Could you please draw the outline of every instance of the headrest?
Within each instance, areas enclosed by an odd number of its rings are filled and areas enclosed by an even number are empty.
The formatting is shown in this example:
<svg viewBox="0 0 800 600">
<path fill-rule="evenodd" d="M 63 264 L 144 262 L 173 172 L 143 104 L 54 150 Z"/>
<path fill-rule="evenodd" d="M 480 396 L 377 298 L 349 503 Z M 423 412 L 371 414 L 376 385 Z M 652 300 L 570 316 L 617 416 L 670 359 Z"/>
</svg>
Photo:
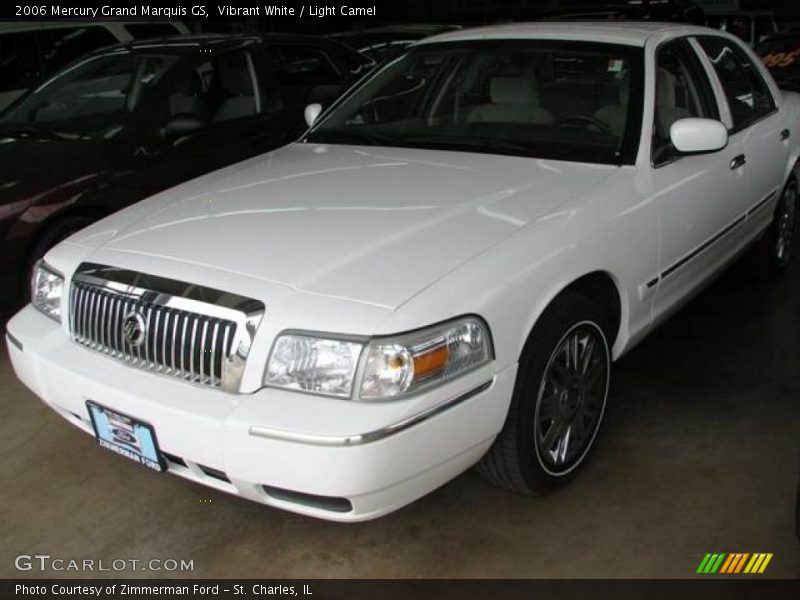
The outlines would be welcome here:
<svg viewBox="0 0 800 600">
<path fill-rule="evenodd" d="M 656 84 L 657 104 L 663 106 L 672 107 L 676 107 L 676 89 L 675 78 L 670 72 L 663 68 L 657 68 Z"/>
<path fill-rule="evenodd" d="M 527 77 L 493 77 L 490 82 L 490 89 L 491 101 L 494 103 L 538 103 L 538 87 L 536 82 L 533 78 Z"/>
</svg>

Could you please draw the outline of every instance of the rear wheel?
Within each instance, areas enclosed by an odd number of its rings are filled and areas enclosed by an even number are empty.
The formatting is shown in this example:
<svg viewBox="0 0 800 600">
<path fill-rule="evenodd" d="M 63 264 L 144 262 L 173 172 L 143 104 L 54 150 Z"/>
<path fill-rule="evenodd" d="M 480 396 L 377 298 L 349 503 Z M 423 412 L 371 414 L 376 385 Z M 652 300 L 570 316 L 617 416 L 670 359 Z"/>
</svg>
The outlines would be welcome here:
<svg viewBox="0 0 800 600">
<path fill-rule="evenodd" d="M 519 493 L 538 495 L 550 493 L 569 481 L 588 456 L 598 432 L 604 415 L 610 378 L 610 351 L 606 335 L 607 327 L 605 315 L 591 300 L 579 294 L 567 293 L 547 310 L 534 330 L 522 354 L 511 404 L 504 427 L 487 454 L 478 465 L 478 471 L 493 483 Z"/>
<path fill-rule="evenodd" d="M 797 213 L 798 209 L 798 184 L 793 176 L 786 185 L 776 207 L 773 221 L 764 237 L 760 242 L 756 250 L 759 256 L 761 265 L 773 272 L 780 272 L 788 266 L 792 255 L 793 243 L 796 237 L 798 225 Z"/>
</svg>

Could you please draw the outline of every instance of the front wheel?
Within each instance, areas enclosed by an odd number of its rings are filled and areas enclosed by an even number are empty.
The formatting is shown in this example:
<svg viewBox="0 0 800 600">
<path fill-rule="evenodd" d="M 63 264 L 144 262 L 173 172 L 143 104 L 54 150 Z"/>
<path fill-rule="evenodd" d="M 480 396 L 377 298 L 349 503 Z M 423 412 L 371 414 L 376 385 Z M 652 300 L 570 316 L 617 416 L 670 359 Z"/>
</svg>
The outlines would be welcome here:
<svg viewBox="0 0 800 600">
<path fill-rule="evenodd" d="M 565 295 L 546 311 L 532 333 L 522 354 L 510 408 L 503 428 L 488 453 L 478 465 L 478 471 L 493 483 L 519 493 L 538 495 L 550 493 L 565 484 L 585 461 L 597 436 L 605 412 L 610 376 L 610 352 L 605 314 L 586 296 L 571 293 Z"/>
</svg>

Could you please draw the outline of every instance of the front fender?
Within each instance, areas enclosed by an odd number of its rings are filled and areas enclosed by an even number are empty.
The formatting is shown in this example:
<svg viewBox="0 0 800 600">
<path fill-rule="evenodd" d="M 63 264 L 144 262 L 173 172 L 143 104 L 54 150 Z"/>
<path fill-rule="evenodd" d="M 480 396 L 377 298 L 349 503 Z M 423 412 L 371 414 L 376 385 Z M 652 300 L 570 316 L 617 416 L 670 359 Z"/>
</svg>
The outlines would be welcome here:
<svg viewBox="0 0 800 600">
<path fill-rule="evenodd" d="M 558 206 L 486 252 L 471 260 L 432 285 L 397 309 L 381 327 L 385 330 L 402 331 L 420 326 L 420 320 L 435 322 L 460 314 L 479 314 L 489 323 L 494 338 L 498 371 L 516 362 L 534 326 L 553 299 L 572 283 L 587 274 L 599 271 L 609 275 L 618 290 L 621 308 L 619 333 L 614 348 L 614 358 L 618 356 L 650 326 L 650 297 L 642 293 L 646 283 L 657 270 L 658 240 L 656 207 L 652 192 L 640 182 L 636 167 L 620 167 L 614 175 L 577 198 Z"/>
</svg>

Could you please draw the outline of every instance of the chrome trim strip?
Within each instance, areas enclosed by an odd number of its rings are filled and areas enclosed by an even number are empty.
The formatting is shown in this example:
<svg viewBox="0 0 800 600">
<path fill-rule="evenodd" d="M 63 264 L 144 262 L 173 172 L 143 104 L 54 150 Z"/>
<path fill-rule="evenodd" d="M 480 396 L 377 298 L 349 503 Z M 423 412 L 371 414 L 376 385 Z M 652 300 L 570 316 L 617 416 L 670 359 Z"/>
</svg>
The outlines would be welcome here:
<svg viewBox="0 0 800 600">
<path fill-rule="evenodd" d="M 6 337 L 8 342 L 17 348 L 20 352 L 24 351 L 22 342 L 20 341 L 12 335 L 10 333 L 6 332 Z"/>
<path fill-rule="evenodd" d="M 247 314 L 256 314 L 264 311 L 264 304 L 260 301 L 212 288 L 190 283 L 93 263 L 82 263 L 75 272 L 73 280 L 97 286 L 124 296 L 141 299 L 157 304 L 164 304 L 170 300 L 179 304 L 174 307 L 193 312 L 202 312 L 192 309 L 213 307 L 217 309 L 225 309 Z"/>
<path fill-rule="evenodd" d="M 734 229 L 740 225 L 760 209 L 767 205 L 769 201 L 776 196 L 777 188 L 769 193 L 745 213 L 740 216 L 709 239 L 667 268 L 658 275 L 647 282 L 646 287 L 652 288 L 686 264 Z"/>
<path fill-rule="evenodd" d="M 660 278 L 665 279 L 711 246 L 739 225 L 745 221 L 746 215 L 741 216 L 689 253 L 671 265 L 661 273 Z"/>
<path fill-rule="evenodd" d="M 437 415 L 489 389 L 494 384 L 494 378 L 462 394 L 442 402 L 403 420 L 379 429 L 364 433 L 341 436 L 331 436 L 279 430 L 264 426 L 250 426 L 249 434 L 253 436 L 319 446 L 350 446 L 361 445 L 377 441 L 396 434 Z"/>
<path fill-rule="evenodd" d="M 747 213 L 748 218 L 768 203 L 776 195 L 778 190 L 776 188 L 750 209 Z"/>
</svg>

